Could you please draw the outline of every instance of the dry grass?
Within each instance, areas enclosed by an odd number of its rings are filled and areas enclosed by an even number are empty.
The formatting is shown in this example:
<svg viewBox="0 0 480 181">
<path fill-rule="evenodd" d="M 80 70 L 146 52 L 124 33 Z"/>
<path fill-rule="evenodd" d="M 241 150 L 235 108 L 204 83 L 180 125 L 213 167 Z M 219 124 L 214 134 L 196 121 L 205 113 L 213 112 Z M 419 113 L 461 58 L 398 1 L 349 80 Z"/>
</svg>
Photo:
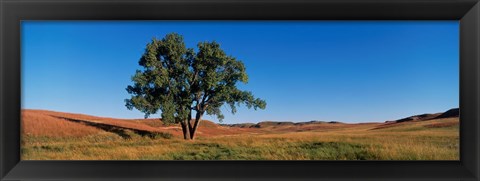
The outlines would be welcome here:
<svg viewBox="0 0 480 181">
<path fill-rule="evenodd" d="M 180 137 L 182 133 L 180 126 L 176 124 L 167 126 L 159 119 L 122 119 L 99 117 L 87 115 L 40 110 L 22 110 L 22 124 L 35 127 L 41 125 L 48 127 L 52 120 L 60 120 L 60 122 L 70 122 L 67 120 L 87 121 L 85 122 L 99 123 L 114 126 L 142 130 L 150 132 L 162 132 L 171 134 Z M 207 120 L 202 120 L 197 133 L 200 136 L 231 135 L 229 134 L 241 134 L 249 131 L 244 129 L 223 127 Z M 85 127 L 84 125 L 76 123 L 72 124 L 68 124 L 73 128 L 67 131 L 75 131 L 75 126 L 80 125 L 80 127 Z M 44 132 L 50 132 L 49 128 L 45 128 Z M 36 134 L 42 136 L 48 136 L 48 134 Z M 41 119 L 34 116 L 38 115 L 42 117 Z M 56 129 L 56 127 L 52 127 L 52 129 Z"/>
<path fill-rule="evenodd" d="M 29 136 L 37 136 L 60 137 L 66 137 L 75 136 L 73 137 L 92 135 L 102 132 L 102 130 L 96 128 L 74 123 L 66 121 L 62 119 L 56 118 L 44 113 L 41 111 L 22 111 L 22 122 L 21 126 L 22 130 L 22 135 Z"/>
<path fill-rule="evenodd" d="M 127 130 L 126 134 L 130 135 L 128 140 L 116 134 L 100 130 L 77 123 L 68 122 L 62 119 L 52 119 L 52 115 L 78 119 L 83 119 L 108 124 L 126 126 L 153 131 L 175 129 L 179 126 L 166 126 L 159 122 L 151 119 L 145 120 L 126 120 L 94 117 L 92 116 L 50 112 L 43 111 L 37 112 L 29 110 L 27 114 L 23 113 L 24 130 L 22 148 L 22 159 L 27 160 L 459 160 L 459 139 L 458 118 L 450 118 L 416 122 L 406 122 L 395 124 L 371 123 L 363 124 L 329 124 L 270 126 L 263 128 L 246 128 L 222 127 L 207 121 L 201 123 L 198 140 L 186 141 L 182 139 L 180 134 L 176 134 L 170 139 L 143 137 Z M 76 137 L 68 137 L 72 132 L 76 132 Z M 35 134 L 25 134 L 36 130 Z M 56 124 L 65 124 L 62 128 Z M 89 132 L 85 130 L 93 130 L 96 132 Z"/>
<path fill-rule="evenodd" d="M 451 122 L 444 122 L 434 123 L 426 125 L 424 125 L 425 127 L 430 128 L 442 128 L 451 127 L 458 126 L 459 124 L 459 122 L 455 121 L 455 122 L 453 121 Z"/>
</svg>

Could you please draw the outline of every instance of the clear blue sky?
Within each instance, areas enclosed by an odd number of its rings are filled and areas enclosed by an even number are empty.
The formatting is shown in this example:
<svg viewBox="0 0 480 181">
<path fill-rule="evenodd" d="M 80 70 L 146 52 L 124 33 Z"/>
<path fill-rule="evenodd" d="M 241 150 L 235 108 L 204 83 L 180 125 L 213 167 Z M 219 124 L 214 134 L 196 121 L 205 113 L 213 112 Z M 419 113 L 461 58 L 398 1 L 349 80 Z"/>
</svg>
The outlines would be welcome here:
<svg viewBox="0 0 480 181">
<path fill-rule="evenodd" d="M 126 110 L 124 99 L 131 97 L 124 91 L 136 69 L 140 69 L 138 61 L 147 43 L 154 37 L 161 38 L 170 31 L 183 35 L 187 46 L 194 48 L 199 41 L 217 41 L 227 53 L 243 61 L 247 68 L 250 80 L 247 85 L 240 85 L 241 89 L 252 91 L 255 95 L 268 101 L 266 110 L 257 111 L 241 108 L 232 116 L 225 107 L 225 123 L 256 122 L 268 120 L 277 121 L 306 121 L 315 120 L 353 122 L 377 122 L 396 119 L 416 114 L 441 112 L 459 106 L 459 21 L 352 21 L 258 22 L 200 21 L 66 21 L 23 21 L 22 26 L 22 108 L 51 110 L 120 118 L 143 118 L 143 112 Z M 217 120 L 207 116 L 206 119 Z"/>
</svg>

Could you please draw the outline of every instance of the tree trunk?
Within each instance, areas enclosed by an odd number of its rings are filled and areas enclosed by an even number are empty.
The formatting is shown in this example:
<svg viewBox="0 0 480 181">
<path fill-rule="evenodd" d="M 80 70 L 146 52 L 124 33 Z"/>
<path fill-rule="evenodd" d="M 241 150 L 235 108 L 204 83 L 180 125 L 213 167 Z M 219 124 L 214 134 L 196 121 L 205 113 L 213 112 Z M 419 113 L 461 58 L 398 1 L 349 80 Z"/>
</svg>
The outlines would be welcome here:
<svg viewBox="0 0 480 181">
<path fill-rule="evenodd" d="M 190 133 L 189 126 L 186 124 L 190 124 L 186 122 L 181 122 L 181 124 L 183 135 L 185 140 L 190 139 Z"/>
<path fill-rule="evenodd" d="M 190 136 L 192 140 L 195 138 L 195 133 L 198 127 L 199 123 L 201 120 L 203 113 L 204 112 L 197 112 L 196 115 L 195 121 L 193 127 L 190 131 Z"/>
<path fill-rule="evenodd" d="M 192 121 L 192 118 L 191 111 L 188 116 L 188 119 L 187 124 L 190 135 L 189 134 L 189 138 L 190 140 L 191 133 L 193 129 L 191 121 Z"/>
</svg>

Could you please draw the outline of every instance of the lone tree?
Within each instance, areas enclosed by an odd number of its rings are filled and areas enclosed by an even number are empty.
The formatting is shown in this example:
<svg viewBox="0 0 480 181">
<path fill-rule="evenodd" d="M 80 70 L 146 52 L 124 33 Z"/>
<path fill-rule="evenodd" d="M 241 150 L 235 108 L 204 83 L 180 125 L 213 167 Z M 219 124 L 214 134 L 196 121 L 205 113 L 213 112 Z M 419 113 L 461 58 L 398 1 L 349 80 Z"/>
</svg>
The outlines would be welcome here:
<svg viewBox="0 0 480 181">
<path fill-rule="evenodd" d="M 125 88 L 132 97 L 125 100 L 127 109 L 131 110 L 135 108 L 144 113 L 146 118 L 160 111 L 162 120 L 166 123 L 179 123 L 182 128 L 184 139 L 194 139 L 197 128 L 204 114 L 215 115 L 221 121 L 224 117 L 220 109 L 222 105 L 228 105 L 233 115 L 236 111 L 236 107 L 244 103 L 248 108 L 265 109 L 266 105 L 265 101 L 254 97 L 251 92 L 239 90 L 236 86 L 237 82 L 247 83 L 248 79 L 244 64 L 235 58 L 227 55 L 216 42 L 202 42 L 197 45 L 199 51 L 195 52 L 193 48 L 186 48 L 182 36 L 175 33 L 170 33 L 160 40 L 153 38 L 151 42 L 146 45 L 145 51 L 138 63 L 144 69 L 136 71 L 132 78 L 133 84 Z M 192 126 L 192 114 L 196 115 Z"/>
</svg>

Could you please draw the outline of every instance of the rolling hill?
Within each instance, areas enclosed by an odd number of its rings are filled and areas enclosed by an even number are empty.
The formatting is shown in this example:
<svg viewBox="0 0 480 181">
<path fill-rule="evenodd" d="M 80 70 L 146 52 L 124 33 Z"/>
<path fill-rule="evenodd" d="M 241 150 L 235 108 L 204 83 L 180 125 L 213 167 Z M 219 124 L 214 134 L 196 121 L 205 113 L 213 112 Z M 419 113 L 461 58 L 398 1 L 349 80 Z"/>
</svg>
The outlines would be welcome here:
<svg viewBox="0 0 480 181">
<path fill-rule="evenodd" d="M 102 132 L 107 132 L 119 135 L 124 138 L 130 138 L 127 132 L 141 136 L 154 137 L 158 136 L 163 137 L 180 137 L 182 132 L 180 126 L 175 124 L 171 125 L 166 125 L 159 119 L 119 119 L 69 113 L 41 110 L 22 110 L 22 133 L 26 135 L 39 136 L 70 137 L 68 136 L 85 136 L 98 134 Z M 205 137 L 220 136 L 242 134 L 259 134 L 314 131 L 324 131 L 365 129 L 374 130 L 410 125 L 417 125 L 412 123 L 429 121 L 432 122 L 431 128 L 450 125 L 453 126 L 458 125 L 458 121 L 459 109 L 452 109 L 443 113 L 425 114 L 412 116 L 393 121 L 387 121 L 384 123 L 356 123 L 352 124 L 337 122 L 316 121 L 302 122 L 285 122 L 265 121 L 257 123 L 227 124 L 217 124 L 208 120 L 202 120 L 197 135 Z"/>
</svg>

